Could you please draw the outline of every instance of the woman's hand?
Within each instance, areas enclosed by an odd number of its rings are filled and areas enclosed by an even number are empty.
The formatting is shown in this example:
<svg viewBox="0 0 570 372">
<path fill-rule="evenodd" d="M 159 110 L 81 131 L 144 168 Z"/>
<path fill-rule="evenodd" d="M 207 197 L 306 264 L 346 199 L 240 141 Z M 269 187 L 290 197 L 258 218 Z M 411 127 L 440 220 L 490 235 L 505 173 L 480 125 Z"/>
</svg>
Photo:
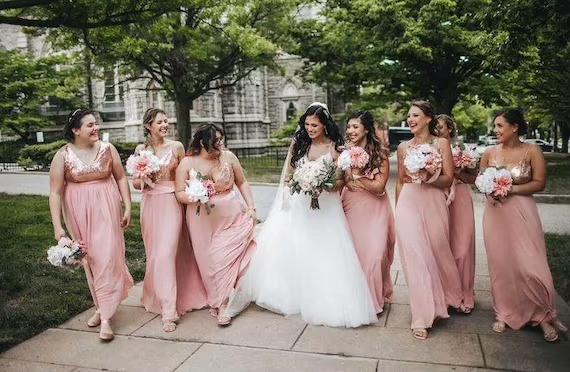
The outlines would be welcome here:
<svg viewBox="0 0 570 372">
<path fill-rule="evenodd" d="M 355 180 L 347 181 L 346 185 L 344 186 L 347 187 L 350 191 L 354 192 L 361 191 L 367 190 L 366 189 L 362 183 L 357 179 Z"/>
<path fill-rule="evenodd" d="M 249 207 L 247 212 L 247 216 L 250 218 L 252 218 L 256 223 L 257 219 L 256 208 L 254 207 Z"/>
<path fill-rule="evenodd" d="M 59 241 L 61 238 L 66 236 L 66 233 L 62 226 L 57 228 L 54 228 L 54 236 L 56 241 Z"/>
<path fill-rule="evenodd" d="M 121 220 L 121 226 L 123 229 L 127 228 L 130 224 L 131 215 L 131 211 L 126 209 Z"/>
</svg>

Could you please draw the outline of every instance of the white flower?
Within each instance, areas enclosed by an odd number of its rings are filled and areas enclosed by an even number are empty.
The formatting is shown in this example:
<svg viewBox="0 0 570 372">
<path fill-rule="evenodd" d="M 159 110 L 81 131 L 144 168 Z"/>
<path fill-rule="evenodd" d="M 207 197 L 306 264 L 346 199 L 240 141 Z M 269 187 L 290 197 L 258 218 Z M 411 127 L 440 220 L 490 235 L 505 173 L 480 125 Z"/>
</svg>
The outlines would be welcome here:
<svg viewBox="0 0 570 372">
<path fill-rule="evenodd" d="M 494 181 L 498 174 L 499 170 L 493 167 L 487 167 L 483 172 L 478 175 L 476 179 L 475 184 L 479 191 L 485 194 L 489 194 L 493 192 L 494 188 Z"/>
<path fill-rule="evenodd" d="M 425 168 L 426 162 L 426 157 L 420 150 L 419 152 L 419 148 L 408 148 L 404 161 L 404 164 L 410 173 L 416 173 L 420 170 Z"/>
<path fill-rule="evenodd" d="M 340 155 L 337 161 L 337 167 L 344 171 L 350 168 L 351 166 L 351 155 L 349 151 L 348 150 L 344 150 Z"/>
<path fill-rule="evenodd" d="M 70 257 L 73 253 L 71 249 L 65 246 L 61 246 L 57 245 L 59 246 L 54 246 L 49 248 L 47 254 L 48 252 L 48 261 L 54 266 L 64 266 L 65 262 L 64 262 L 66 258 Z"/>
<path fill-rule="evenodd" d="M 208 192 L 207 188 L 204 185 L 200 180 L 196 178 L 192 178 L 191 180 L 186 181 L 187 187 L 186 185 L 185 192 L 191 201 L 196 202 L 205 203 L 209 201 Z"/>
</svg>

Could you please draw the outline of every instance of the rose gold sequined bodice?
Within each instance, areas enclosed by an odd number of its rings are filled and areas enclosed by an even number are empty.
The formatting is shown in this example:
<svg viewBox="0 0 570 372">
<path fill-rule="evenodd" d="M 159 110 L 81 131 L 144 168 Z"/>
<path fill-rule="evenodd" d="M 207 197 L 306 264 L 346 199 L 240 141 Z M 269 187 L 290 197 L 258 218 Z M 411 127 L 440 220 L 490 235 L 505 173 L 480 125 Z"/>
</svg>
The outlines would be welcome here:
<svg viewBox="0 0 570 372">
<path fill-rule="evenodd" d="M 165 181 L 174 181 L 175 179 L 176 169 L 178 165 L 177 157 L 172 150 L 173 149 L 168 149 L 166 153 L 160 158 L 161 163 L 160 170 L 153 174 L 152 179 L 153 182 L 157 183 Z"/>
<path fill-rule="evenodd" d="M 113 162 L 110 144 L 100 141 L 100 147 L 94 161 L 88 164 L 81 160 L 73 151 L 69 145 L 67 145 L 61 150 L 64 158 L 65 180 L 68 182 L 75 182 L 73 183 L 85 182 L 108 178 L 112 172 L 112 164 Z"/>
<path fill-rule="evenodd" d="M 235 179 L 231 163 L 227 162 L 220 158 L 220 163 L 217 164 L 211 167 L 209 171 L 202 176 L 210 177 L 214 182 L 217 195 L 232 190 L 235 182 Z M 213 171 L 217 170 L 218 172 Z M 189 178 L 189 174 L 187 177 Z"/>
<path fill-rule="evenodd" d="M 532 169 L 530 163 L 527 162 L 526 158 L 529 152 L 528 148 L 523 158 L 517 163 L 513 166 L 512 164 L 505 164 L 505 162 L 500 162 L 496 160 L 497 155 L 495 150 L 489 163 L 490 166 L 506 168 L 510 171 L 513 180 L 513 184 L 524 184 L 532 180 Z"/>
</svg>

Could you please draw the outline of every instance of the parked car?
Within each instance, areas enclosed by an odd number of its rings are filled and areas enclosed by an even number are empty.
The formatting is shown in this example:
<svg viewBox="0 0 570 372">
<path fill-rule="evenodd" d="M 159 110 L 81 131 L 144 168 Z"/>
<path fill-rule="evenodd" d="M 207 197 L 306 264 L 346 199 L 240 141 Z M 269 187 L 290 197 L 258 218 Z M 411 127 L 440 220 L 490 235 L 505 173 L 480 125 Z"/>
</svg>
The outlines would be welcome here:
<svg viewBox="0 0 570 372">
<path fill-rule="evenodd" d="M 390 150 L 395 151 L 400 143 L 404 141 L 412 139 L 413 135 L 409 127 L 389 127 L 388 136 L 389 136 Z"/>
<path fill-rule="evenodd" d="M 531 138 L 523 140 L 525 143 L 529 143 L 539 145 L 543 152 L 552 152 L 553 150 L 553 145 L 542 139 Z"/>
</svg>

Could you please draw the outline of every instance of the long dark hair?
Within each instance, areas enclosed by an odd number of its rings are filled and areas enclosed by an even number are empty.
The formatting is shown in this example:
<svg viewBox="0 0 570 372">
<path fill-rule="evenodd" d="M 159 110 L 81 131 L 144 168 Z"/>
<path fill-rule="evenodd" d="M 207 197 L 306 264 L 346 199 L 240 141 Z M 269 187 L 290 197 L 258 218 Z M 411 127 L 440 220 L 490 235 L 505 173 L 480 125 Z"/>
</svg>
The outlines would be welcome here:
<svg viewBox="0 0 570 372">
<path fill-rule="evenodd" d="M 204 124 L 199 126 L 191 139 L 187 153 L 187 155 L 197 155 L 200 153 L 202 146 L 207 152 L 213 149 L 217 150 L 221 150 L 217 139 L 216 134 L 220 129 L 213 124 Z"/>
<path fill-rule="evenodd" d="M 83 118 L 88 115 L 95 115 L 95 111 L 88 109 L 78 108 L 70 113 L 67 118 L 64 126 L 62 130 L 62 134 L 64 138 L 67 142 L 74 142 L 75 138 L 73 131 L 73 129 L 79 129 L 82 124 L 81 122 Z"/>
<path fill-rule="evenodd" d="M 142 122 L 145 139 L 145 147 L 149 147 L 154 150 L 152 144 L 152 140 L 150 135 L 150 131 L 146 127 L 146 125 L 152 125 L 156 117 L 159 113 L 167 116 L 164 110 L 156 108 L 150 108 L 146 110 L 143 116 Z"/>
<path fill-rule="evenodd" d="M 293 138 L 294 143 L 292 151 L 291 164 L 294 168 L 297 161 L 306 155 L 312 142 L 305 127 L 305 121 L 308 116 L 316 115 L 321 123 L 324 125 L 325 136 L 331 140 L 335 145 L 335 150 L 340 151 L 340 147 L 344 145 L 344 140 L 340 133 L 340 131 L 333 119 L 328 109 L 323 104 L 312 104 L 301 117 L 298 122 L 298 126 Z"/>
<path fill-rule="evenodd" d="M 373 169 L 380 169 L 383 162 L 388 158 L 389 150 L 383 147 L 375 132 L 375 121 L 373 116 L 368 110 L 358 110 L 350 114 L 347 120 L 347 124 L 352 119 L 359 119 L 367 132 L 366 137 L 366 142 L 365 150 L 370 156 L 369 162 L 363 170 L 366 171 Z"/>
<path fill-rule="evenodd" d="M 493 118 L 493 124 L 497 117 L 502 116 L 509 124 L 514 125 L 518 125 L 517 133 L 519 136 L 526 135 L 528 127 L 523 114 L 520 110 L 513 108 L 506 108 L 502 109 L 495 114 Z"/>
<path fill-rule="evenodd" d="M 415 100 L 410 103 L 410 107 L 414 106 L 419 108 L 424 114 L 432 119 L 428 125 L 429 133 L 435 136 L 438 136 L 436 128 L 437 123 L 435 111 L 432 105 L 428 101 L 420 100 Z"/>
</svg>

